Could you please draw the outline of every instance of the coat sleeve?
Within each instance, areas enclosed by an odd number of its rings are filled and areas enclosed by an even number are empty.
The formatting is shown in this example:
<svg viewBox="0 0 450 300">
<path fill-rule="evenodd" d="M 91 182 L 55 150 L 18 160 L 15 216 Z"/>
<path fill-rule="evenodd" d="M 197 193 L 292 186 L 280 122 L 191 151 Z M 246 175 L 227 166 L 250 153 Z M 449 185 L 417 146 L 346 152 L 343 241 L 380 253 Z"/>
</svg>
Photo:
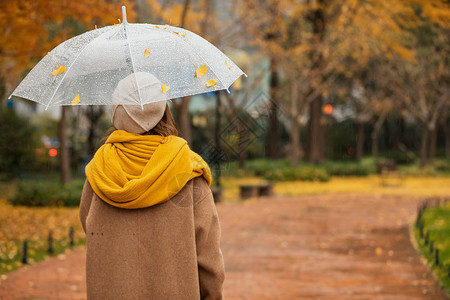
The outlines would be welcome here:
<svg viewBox="0 0 450 300">
<path fill-rule="evenodd" d="M 86 179 L 83 189 L 81 198 L 80 202 L 79 213 L 79 217 L 84 231 L 86 232 L 86 221 L 89 211 L 92 199 L 94 192 L 88 180 Z"/>
<path fill-rule="evenodd" d="M 206 182 L 203 180 L 203 192 L 194 207 L 194 217 L 197 251 L 197 255 L 199 279 L 201 299 L 206 299 L 210 300 L 223 299 L 224 265 L 222 253 L 220 249 L 220 225 L 212 194 Z"/>
</svg>

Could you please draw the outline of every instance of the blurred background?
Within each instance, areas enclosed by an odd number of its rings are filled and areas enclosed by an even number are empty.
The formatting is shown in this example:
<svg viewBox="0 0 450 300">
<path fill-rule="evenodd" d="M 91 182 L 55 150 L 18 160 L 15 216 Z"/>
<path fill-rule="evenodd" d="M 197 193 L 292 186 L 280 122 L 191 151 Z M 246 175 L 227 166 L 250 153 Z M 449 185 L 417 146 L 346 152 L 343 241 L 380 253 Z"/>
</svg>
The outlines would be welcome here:
<svg viewBox="0 0 450 300">
<path fill-rule="evenodd" d="M 101 139 L 110 126 L 110 107 L 61 107 L 48 110 L 36 103 L 7 99 L 15 87 L 44 55 L 64 40 L 98 27 L 120 23 L 122 5 L 127 5 L 128 22 L 164 24 L 186 28 L 202 36 L 227 54 L 248 76 L 239 78 L 228 92 L 211 93 L 169 101 L 180 131 L 193 150 L 205 157 L 215 174 L 214 186 L 222 188 L 222 201 L 241 201 L 240 185 L 273 182 L 275 194 L 294 195 L 356 191 L 383 193 L 448 196 L 450 181 L 450 2 L 443 0 L 362 1 L 358 0 L 142 0 L 131 1 L 99 0 L 17 0 L 0 2 L 0 185 L 2 192 L 0 221 L 14 214 L 19 221 L 0 223 L 0 274 L 21 266 L 20 251 L 23 239 L 46 245 L 48 231 L 62 241 L 61 250 L 71 242 L 64 237 L 75 227 L 75 235 L 82 244 L 83 237 L 74 208 L 78 205 L 84 178 L 84 167 L 102 143 Z M 27 210 L 29 206 L 40 206 L 41 210 Z"/>
</svg>

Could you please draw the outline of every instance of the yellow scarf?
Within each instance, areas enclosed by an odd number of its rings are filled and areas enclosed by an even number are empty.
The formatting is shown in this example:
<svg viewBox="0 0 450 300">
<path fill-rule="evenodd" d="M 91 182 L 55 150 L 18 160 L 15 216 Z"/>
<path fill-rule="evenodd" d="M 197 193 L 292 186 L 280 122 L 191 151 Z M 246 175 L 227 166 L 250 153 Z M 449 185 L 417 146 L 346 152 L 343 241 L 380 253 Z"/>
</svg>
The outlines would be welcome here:
<svg viewBox="0 0 450 300">
<path fill-rule="evenodd" d="M 211 172 L 206 162 L 197 154 L 191 150 L 184 139 L 174 136 L 163 137 L 156 135 L 142 135 L 129 133 L 118 129 L 110 135 L 105 144 L 97 151 L 92 160 L 86 167 L 86 175 L 95 193 L 104 201 L 114 206 L 122 208 L 133 209 L 148 207 L 166 201 L 178 193 L 190 179 L 203 175 L 210 186 L 211 180 Z"/>
</svg>

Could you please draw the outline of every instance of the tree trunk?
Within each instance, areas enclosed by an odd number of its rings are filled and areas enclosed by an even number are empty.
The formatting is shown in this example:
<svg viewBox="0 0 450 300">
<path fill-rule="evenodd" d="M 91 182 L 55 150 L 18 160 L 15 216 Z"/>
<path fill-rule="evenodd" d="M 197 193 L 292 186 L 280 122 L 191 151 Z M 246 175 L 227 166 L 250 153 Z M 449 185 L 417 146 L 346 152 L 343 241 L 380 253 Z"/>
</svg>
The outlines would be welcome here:
<svg viewBox="0 0 450 300">
<path fill-rule="evenodd" d="M 6 87 L 4 78 L 0 76 L 0 105 L 3 106 L 6 104 Z M 0 50 L 0 54 L 1 56 L 1 52 Z"/>
<path fill-rule="evenodd" d="M 364 122 L 362 121 L 358 121 L 358 130 L 357 137 L 356 154 L 356 158 L 357 162 L 360 162 L 363 156 L 364 137 Z"/>
<path fill-rule="evenodd" d="M 387 111 L 383 111 L 378 118 L 374 125 L 373 130 L 371 134 L 372 146 L 372 156 L 376 159 L 378 156 L 379 148 L 378 137 L 378 133 L 381 127 L 382 126 L 387 115 Z"/>
<path fill-rule="evenodd" d="M 221 105 L 221 96 L 220 91 L 216 91 L 216 101 L 215 122 L 215 145 L 217 153 L 221 153 L 221 148 L 219 136 L 221 128 L 221 121 L 220 123 L 221 117 L 220 113 Z M 215 171 L 214 178 L 215 186 L 217 187 L 221 187 L 221 170 L 220 161 L 219 159 L 214 163 L 213 167 Z"/>
<path fill-rule="evenodd" d="M 88 134 L 88 151 L 87 151 L 89 155 L 94 155 L 96 150 L 96 146 L 95 133 L 97 129 L 97 124 L 93 123 L 91 123 L 89 127 Z"/>
<path fill-rule="evenodd" d="M 270 86 L 270 99 L 269 122 L 269 129 L 268 152 L 268 158 L 278 158 L 280 155 L 280 136 L 279 132 L 278 109 L 278 104 L 277 106 L 278 96 L 279 80 L 276 60 L 273 58 L 271 58 L 270 75 L 271 73 Z"/>
<path fill-rule="evenodd" d="M 58 131 L 60 147 L 59 159 L 60 165 L 60 180 L 64 183 L 70 182 L 71 180 L 70 158 L 67 140 L 67 112 L 68 106 L 62 106 L 61 109 L 61 119 L 60 119 Z"/>
<path fill-rule="evenodd" d="M 291 145 L 290 149 L 291 155 L 291 166 L 298 166 L 300 153 L 300 128 L 298 120 L 298 87 L 297 82 L 292 83 L 291 98 L 292 122 L 291 135 Z"/>
<path fill-rule="evenodd" d="M 430 130 L 430 135 L 429 150 L 428 157 L 430 160 L 434 159 L 436 155 L 437 143 L 438 126 L 435 126 L 433 130 Z"/>
<path fill-rule="evenodd" d="M 322 115 L 322 106 L 323 100 L 322 95 L 319 95 L 310 102 L 309 107 L 308 135 L 307 152 L 307 159 L 310 163 L 317 164 L 321 163 L 323 160 L 324 154 L 324 131 L 321 123 Z M 324 78 L 325 74 L 322 73 L 323 61 L 323 57 L 321 47 L 320 45 L 324 38 L 326 22 L 325 21 L 324 4 L 325 6 L 324 0 L 317 0 L 317 7 L 311 10 L 309 14 L 309 19 L 312 25 L 313 37 L 313 46 L 311 70 L 312 77 Z M 309 88 L 311 94 L 317 88 L 313 80 Z"/>
<path fill-rule="evenodd" d="M 86 116 L 89 120 L 90 124 L 89 123 L 88 136 L 88 154 L 90 155 L 94 155 L 96 150 L 96 135 L 98 128 L 98 122 L 101 117 L 103 113 L 103 107 L 101 106 L 88 106 L 86 110 Z"/>
<path fill-rule="evenodd" d="M 185 139 L 188 143 L 190 147 L 192 147 L 191 140 L 191 128 L 189 110 L 189 105 L 191 97 L 189 95 L 188 97 L 184 97 L 182 98 L 177 102 L 174 101 L 174 107 L 176 111 L 177 121 L 179 129 L 179 136 Z"/>
<path fill-rule="evenodd" d="M 246 154 L 245 147 L 244 148 L 246 130 L 244 129 L 246 128 L 241 122 L 243 121 L 239 120 L 237 123 L 237 135 L 238 141 L 237 139 L 237 144 L 239 159 L 239 169 L 243 169 L 245 165 Z"/>
<path fill-rule="evenodd" d="M 322 96 L 319 96 L 309 104 L 309 110 L 308 133 L 307 158 L 308 162 L 315 164 L 320 164 L 323 160 L 323 127 L 321 123 L 322 113 Z"/>
<path fill-rule="evenodd" d="M 450 119 L 444 123 L 445 142 L 445 156 L 446 158 L 450 158 Z"/>
<path fill-rule="evenodd" d="M 185 26 L 186 18 L 188 10 L 189 10 L 190 0 L 185 0 L 184 2 L 183 9 L 180 21 L 180 27 L 184 28 Z"/>
<path fill-rule="evenodd" d="M 428 124 L 424 124 L 423 128 L 421 144 L 421 153 L 420 151 L 421 156 L 421 160 L 420 164 L 421 168 L 425 167 L 425 166 L 427 162 L 427 157 L 428 141 L 429 131 Z"/>
<path fill-rule="evenodd" d="M 378 141 L 378 131 L 374 129 L 372 132 L 371 136 L 372 142 L 372 155 L 374 158 L 375 160 L 378 156 L 378 148 L 379 150 Z"/>
</svg>

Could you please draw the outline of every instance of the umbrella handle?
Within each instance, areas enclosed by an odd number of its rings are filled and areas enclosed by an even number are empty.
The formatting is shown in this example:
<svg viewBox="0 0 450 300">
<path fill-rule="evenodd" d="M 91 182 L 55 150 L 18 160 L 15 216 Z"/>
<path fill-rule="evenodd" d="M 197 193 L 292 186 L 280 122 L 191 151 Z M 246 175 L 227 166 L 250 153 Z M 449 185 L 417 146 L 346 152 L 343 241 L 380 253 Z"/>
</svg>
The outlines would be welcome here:
<svg viewBox="0 0 450 300">
<path fill-rule="evenodd" d="M 122 6 L 122 24 L 128 24 L 126 14 L 126 7 L 124 6 Z"/>
</svg>

